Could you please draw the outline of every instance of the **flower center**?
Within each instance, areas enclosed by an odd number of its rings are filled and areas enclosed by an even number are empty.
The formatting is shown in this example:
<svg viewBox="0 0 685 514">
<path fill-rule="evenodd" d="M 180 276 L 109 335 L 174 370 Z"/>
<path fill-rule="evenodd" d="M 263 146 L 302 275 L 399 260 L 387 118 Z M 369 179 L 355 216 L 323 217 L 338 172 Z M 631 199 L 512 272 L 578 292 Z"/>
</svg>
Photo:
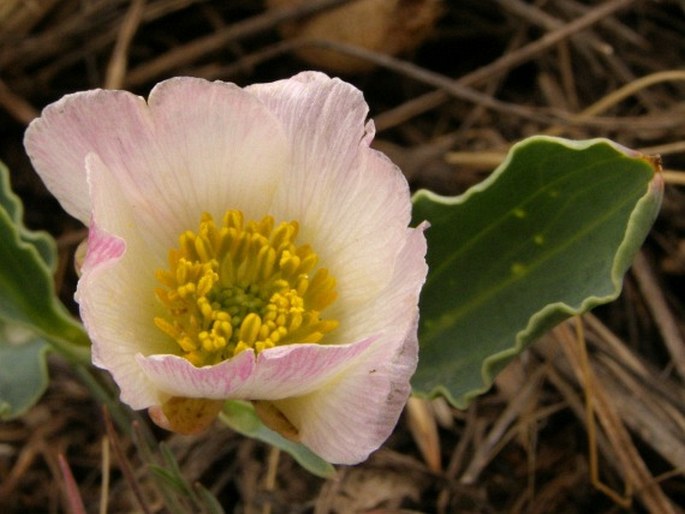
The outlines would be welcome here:
<svg viewBox="0 0 685 514">
<path fill-rule="evenodd" d="M 166 315 L 154 318 L 155 325 L 177 342 L 184 357 L 197 366 L 214 364 L 232 357 L 249 348 L 259 352 L 277 345 L 320 342 L 324 335 L 339 326 L 337 320 L 322 319 L 321 312 L 336 299 L 335 281 L 326 268 L 317 268 L 318 256 L 309 245 L 296 245 L 295 241 L 299 227 L 297 221 L 283 222 L 276 226 L 272 216 L 266 216 L 259 221 L 245 222 L 241 210 L 228 210 L 223 217 L 221 226 L 217 226 L 209 213 L 202 215 L 197 233 L 188 230 L 180 235 L 178 248 L 170 249 L 168 258 L 169 268 L 157 270 L 155 275 L 161 286 L 154 292 L 167 310 Z"/>
</svg>

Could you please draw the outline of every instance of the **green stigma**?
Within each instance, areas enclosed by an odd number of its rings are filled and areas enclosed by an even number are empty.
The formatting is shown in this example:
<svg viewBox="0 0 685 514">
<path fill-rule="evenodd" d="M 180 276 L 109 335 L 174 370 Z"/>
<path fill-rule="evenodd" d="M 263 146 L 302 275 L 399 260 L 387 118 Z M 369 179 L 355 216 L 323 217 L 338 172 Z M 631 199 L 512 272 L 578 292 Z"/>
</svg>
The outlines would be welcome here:
<svg viewBox="0 0 685 514">
<path fill-rule="evenodd" d="M 219 227 L 210 214 L 203 213 L 197 233 L 188 230 L 180 235 L 178 247 L 169 250 L 168 269 L 158 269 L 155 275 L 161 286 L 154 291 L 166 310 L 165 315 L 153 318 L 155 325 L 178 343 L 181 354 L 196 366 L 216 364 L 250 348 L 258 353 L 273 346 L 297 343 L 317 343 L 338 326 L 338 320 L 322 319 L 322 311 L 336 300 L 335 281 L 326 268 L 317 268 L 318 256 L 309 245 L 296 245 L 299 224 L 295 221 L 276 223 L 272 216 L 266 216 L 259 221 L 245 222 L 241 210 L 227 210 Z"/>
</svg>

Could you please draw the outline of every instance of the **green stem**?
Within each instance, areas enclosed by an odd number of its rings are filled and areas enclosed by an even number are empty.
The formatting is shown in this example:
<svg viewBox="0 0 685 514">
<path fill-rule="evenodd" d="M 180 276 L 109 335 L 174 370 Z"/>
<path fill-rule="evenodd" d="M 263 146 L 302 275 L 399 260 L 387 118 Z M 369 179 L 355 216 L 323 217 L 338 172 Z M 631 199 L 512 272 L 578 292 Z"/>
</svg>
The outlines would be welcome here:
<svg viewBox="0 0 685 514">
<path fill-rule="evenodd" d="M 91 352 L 89 346 L 84 346 L 79 344 L 75 344 L 71 341 L 48 335 L 46 335 L 46 339 L 50 342 L 53 349 L 75 366 L 91 366 Z"/>
<path fill-rule="evenodd" d="M 96 375 L 96 371 L 93 368 L 75 364 L 74 368 L 76 373 L 83 382 L 91 391 L 98 402 L 106 407 L 120 430 L 129 435 L 131 434 L 131 426 L 133 419 L 133 413 L 129 411 L 116 399 L 115 394 L 111 387 L 103 383 L 101 378 Z"/>
</svg>

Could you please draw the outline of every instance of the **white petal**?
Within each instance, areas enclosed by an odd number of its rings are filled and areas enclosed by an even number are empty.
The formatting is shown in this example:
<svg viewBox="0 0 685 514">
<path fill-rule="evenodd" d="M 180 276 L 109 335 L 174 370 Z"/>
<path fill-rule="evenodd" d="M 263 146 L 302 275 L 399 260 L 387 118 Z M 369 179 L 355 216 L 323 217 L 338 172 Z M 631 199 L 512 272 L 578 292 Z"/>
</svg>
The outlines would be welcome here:
<svg viewBox="0 0 685 514">
<path fill-rule="evenodd" d="M 154 291 L 156 285 L 154 274 L 156 262 L 129 211 L 125 200 L 111 172 L 94 153 L 87 157 L 88 179 L 94 210 L 89 233 L 88 249 L 77 291 L 82 318 L 93 342 L 93 361 L 96 366 L 109 370 L 120 388 L 122 400 L 135 408 L 143 408 L 158 399 L 157 391 L 142 373 L 135 360 L 135 354 L 142 351 L 148 353 L 167 352 L 172 349 L 161 331 L 156 328 L 153 321 L 157 307 Z"/>
<path fill-rule="evenodd" d="M 420 291 L 423 285 L 428 269 L 425 260 L 427 245 L 423 232 L 428 228 L 428 224 L 424 222 L 416 228 L 405 228 L 405 245 L 394 263 L 392 279 L 378 295 L 379 300 L 364 307 L 348 313 L 348 323 L 353 327 L 352 332 L 362 334 L 382 333 L 384 338 L 394 339 L 406 333 L 408 325 L 413 321 L 414 316 L 409 314 L 417 308 Z"/>
<path fill-rule="evenodd" d="M 340 378 L 306 396 L 286 399 L 274 403 L 299 430 L 302 442 L 326 460 L 341 464 L 354 464 L 362 461 L 385 441 L 394 428 L 410 392 L 410 379 L 416 368 L 418 357 L 417 327 L 418 319 L 418 295 L 426 273 L 425 255 L 426 245 L 421 228 L 413 229 L 401 254 L 392 282 L 397 287 L 389 286 L 382 304 L 374 306 L 374 316 L 385 320 L 387 329 L 381 336 Z"/>
<path fill-rule="evenodd" d="M 251 86 L 247 89 L 258 96 L 283 121 L 293 146 L 293 167 L 284 179 L 274 205 L 275 215 L 297 219 L 301 226 L 300 240 L 312 244 L 321 258 L 321 264 L 329 269 L 338 282 L 339 299 L 325 314 L 344 321 L 346 315 L 373 301 L 392 276 L 394 262 L 404 242 L 405 230 L 410 218 L 409 186 L 401 173 L 388 159 L 368 147 L 373 135 L 373 125 L 365 123 L 368 108 L 360 92 L 350 85 L 319 73 L 303 73 L 289 80 Z M 334 342 L 345 343 L 356 339 L 356 334 L 347 333 L 349 327 L 344 324 L 330 336 Z"/>
<path fill-rule="evenodd" d="M 182 230 L 196 228 L 203 210 L 220 219 L 227 209 L 241 209 L 248 219 L 259 219 L 266 214 L 282 175 L 290 166 L 290 151 L 281 123 L 253 96 L 232 84 L 188 78 L 174 78 L 158 84 L 151 92 L 149 102 L 156 131 L 156 137 L 163 156 L 163 167 L 152 172 L 157 197 L 165 197 L 169 209 L 177 214 L 178 221 L 172 222 L 173 244 Z"/>
</svg>

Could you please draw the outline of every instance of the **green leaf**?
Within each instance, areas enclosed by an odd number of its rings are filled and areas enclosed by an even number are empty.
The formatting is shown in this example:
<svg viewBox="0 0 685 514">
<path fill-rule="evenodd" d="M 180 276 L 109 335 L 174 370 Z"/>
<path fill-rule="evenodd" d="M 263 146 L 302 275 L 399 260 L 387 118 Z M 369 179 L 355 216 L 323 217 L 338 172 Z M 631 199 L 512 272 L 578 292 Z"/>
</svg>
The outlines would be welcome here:
<svg viewBox="0 0 685 514">
<path fill-rule="evenodd" d="M 10 189 L 8 169 L 0 163 L 0 318 L 32 328 L 55 344 L 64 353 L 86 361 L 85 352 L 76 347 L 89 345 L 89 341 L 81 325 L 68 312 L 55 295 L 52 275 L 56 261 L 55 243 L 47 233 L 30 231 L 23 226 L 22 219 L 23 209 L 19 199 Z"/>
<path fill-rule="evenodd" d="M 46 354 L 49 349 L 47 342 L 37 336 L 31 331 L 23 327 L 0 322 L 0 420 L 7 421 L 15 418 L 21 415 L 37 402 L 44 392 L 48 384 L 48 375 L 46 363 Z"/>
<path fill-rule="evenodd" d="M 429 273 L 421 298 L 420 347 L 419 368 L 412 382 L 416 393 L 431 396 L 443 393 L 453 405 L 463 408 L 473 398 L 489 388 L 496 373 L 540 335 L 564 319 L 615 299 L 620 293 L 623 276 L 647 234 L 658 212 L 664 186 L 655 161 L 605 140 L 573 142 L 555 138 L 533 137 L 513 147 L 505 162 L 488 179 L 458 197 L 446 198 L 421 190 L 414 197 L 414 220 L 432 223 L 427 232 Z"/>
<path fill-rule="evenodd" d="M 323 478 L 332 478 L 335 474 L 335 469 L 332 465 L 315 454 L 302 444 L 289 441 L 276 432 L 266 427 L 258 417 L 251 402 L 232 400 L 226 402 L 219 418 L 231 428 L 241 434 L 261 441 L 276 447 L 289 454 L 303 467 L 313 474 Z"/>
<path fill-rule="evenodd" d="M 171 487 L 175 493 L 182 494 L 187 494 L 186 484 L 183 478 L 176 474 L 175 472 L 157 464 L 149 464 L 150 471 L 163 481 L 167 485 Z"/>
<path fill-rule="evenodd" d="M 53 274 L 57 264 L 55 248 L 52 238 L 46 232 L 33 232 L 26 229 L 22 224 L 23 212 L 23 207 L 21 201 L 12 191 L 9 179 L 9 172 L 5 165 L 0 162 L 0 208 L 5 211 L 8 217 L 14 225 L 20 240 L 24 243 L 31 245 L 35 248 L 40 258 Z"/>
<path fill-rule="evenodd" d="M 196 483 L 194 486 L 199 496 L 199 500 L 203 508 L 202 512 L 206 512 L 209 514 L 225 514 L 225 511 L 220 503 L 215 496 L 200 483 Z"/>
</svg>

